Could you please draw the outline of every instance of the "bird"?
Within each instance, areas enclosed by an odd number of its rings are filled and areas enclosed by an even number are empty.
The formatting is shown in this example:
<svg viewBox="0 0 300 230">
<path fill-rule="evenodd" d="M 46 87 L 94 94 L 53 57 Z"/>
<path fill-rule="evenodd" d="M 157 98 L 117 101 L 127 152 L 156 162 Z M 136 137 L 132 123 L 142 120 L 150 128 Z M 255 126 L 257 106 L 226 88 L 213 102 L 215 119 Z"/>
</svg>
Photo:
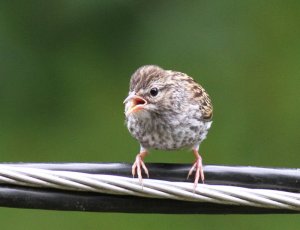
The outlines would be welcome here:
<svg viewBox="0 0 300 230">
<path fill-rule="evenodd" d="M 206 137 L 212 123 L 213 108 L 211 100 L 206 90 L 191 77 L 184 73 L 170 70 L 166 70 L 156 65 L 145 65 L 137 69 L 131 76 L 128 96 L 124 99 L 125 109 L 125 123 L 130 133 L 140 144 L 140 150 L 136 157 L 131 169 L 133 177 L 137 174 L 138 179 L 142 184 L 142 170 L 149 179 L 149 172 L 144 162 L 144 158 L 149 154 L 149 150 L 172 150 L 187 149 L 192 150 L 195 157 L 195 161 L 188 173 L 187 180 L 195 171 L 194 186 L 195 191 L 200 179 L 204 183 L 204 175 L 201 155 L 199 153 L 199 147 L 201 143 Z"/>
</svg>

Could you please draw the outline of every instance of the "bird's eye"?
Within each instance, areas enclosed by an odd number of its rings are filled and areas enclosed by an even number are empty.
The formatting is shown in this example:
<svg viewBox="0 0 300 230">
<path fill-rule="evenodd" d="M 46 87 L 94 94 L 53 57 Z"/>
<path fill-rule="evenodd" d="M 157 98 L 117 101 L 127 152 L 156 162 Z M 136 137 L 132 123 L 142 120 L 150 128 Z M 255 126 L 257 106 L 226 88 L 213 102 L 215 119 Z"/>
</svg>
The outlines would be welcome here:
<svg viewBox="0 0 300 230">
<path fill-rule="evenodd" d="M 150 93 L 151 96 L 153 97 L 157 96 L 158 92 L 158 88 L 154 87 L 155 88 L 151 88 Z"/>
</svg>

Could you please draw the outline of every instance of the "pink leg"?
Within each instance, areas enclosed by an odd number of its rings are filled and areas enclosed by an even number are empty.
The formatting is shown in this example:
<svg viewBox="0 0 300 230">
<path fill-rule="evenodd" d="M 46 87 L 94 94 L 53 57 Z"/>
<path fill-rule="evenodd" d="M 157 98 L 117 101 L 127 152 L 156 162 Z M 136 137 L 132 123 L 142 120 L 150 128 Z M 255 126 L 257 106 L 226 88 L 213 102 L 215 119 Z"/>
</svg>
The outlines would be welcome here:
<svg viewBox="0 0 300 230">
<path fill-rule="evenodd" d="M 196 159 L 195 162 L 189 172 L 187 178 L 192 175 L 193 171 L 196 170 L 195 175 L 194 186 L 194 190 L 195 190 L 198 184 L 199 180 L 200 177 L 201 179 L 201 180 L 204 184 L 204 175 L 202 163 L 202 159 L 197 149 L 193 149 L 193 153 L 194 153 Z"/>
<path fill-rule="evenodd" d="M 143 160 L 144 158 L 148 153 L 147 151 L 144 151 L 137 154 L 134 164 L 132 166 L 132 174 L 134 178 L 137 171 L 138 178 L 140 182 L 141 184 L 142 182 L 142 168 L 149 179 L 149 173 L 147 167 L 145 165 Z"/>
</svg>

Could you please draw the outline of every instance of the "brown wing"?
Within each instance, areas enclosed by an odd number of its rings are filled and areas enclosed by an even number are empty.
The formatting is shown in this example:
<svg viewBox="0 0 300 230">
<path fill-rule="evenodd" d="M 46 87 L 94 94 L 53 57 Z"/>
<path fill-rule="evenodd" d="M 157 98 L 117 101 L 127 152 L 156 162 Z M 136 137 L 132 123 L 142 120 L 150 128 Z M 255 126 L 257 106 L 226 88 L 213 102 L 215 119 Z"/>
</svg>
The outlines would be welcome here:
<svg viewBox="0 0 300 230">
<path fill-rule="evenodd" d="M 187 81 L 190 86 L 192 92 L 192 100 L 196 100 L 199 104 L 199 108 L 201 111 L 203 119 L 207 120 L 211 120 L 213 115 L 213 107 L 210 98 L 208 94 L 205 90 L 201 85 L 194 81 L 194 79 L 186 75 L 187 77 L 186 81 Z"/>
<path fill-rule="evenodd" d="M 205 95 L 203 100 L 201 104 L 202 106 L 202 112 L 203 118 L 207 120 L 211 120 L 213 115 L 213 107 L 210 99 L 208 94 L 204 91 L 204 93 Z M 201 105 L 200 108 L 201 110 Z"/>
</svg>

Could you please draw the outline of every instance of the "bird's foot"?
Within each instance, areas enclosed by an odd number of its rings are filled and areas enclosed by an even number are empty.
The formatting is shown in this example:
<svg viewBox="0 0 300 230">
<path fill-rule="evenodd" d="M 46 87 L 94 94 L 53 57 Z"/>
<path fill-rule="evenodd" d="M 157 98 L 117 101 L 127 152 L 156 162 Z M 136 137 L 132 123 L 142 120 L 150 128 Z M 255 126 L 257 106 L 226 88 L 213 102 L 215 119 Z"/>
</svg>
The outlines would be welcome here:
<svg viewBox="0 0 300 230">
<path fill-rule="evenodd" d="M 195 162 L 190 170 L 188 174 L 187 179 L 192 175 L 194 170 L 195 170 L 195 174 L 194 187 L 194 191 L 196 190 L 200 177 L 201 179 L 201 180 L 204 184 L 204 174 L 203 170 L 202 159 L 197 150 L 193 150 L 196 158 Z"/>
<path fill-rule="evenodd" d="M 132 166 L 132 174 L 134 178 L 135 176 L 136 172 L 140 183 L 142 184 L 142 178 L 143 180 L 142 173 L 142 168 L 143 170 L 149 179 L 149 173 L 147 167 L 145 165 L 143 160 L 144 158 L 148 153 L 146 152 L 139 152 L 141 153 L 137 154 L 134 164 Z"/>
</svg>

